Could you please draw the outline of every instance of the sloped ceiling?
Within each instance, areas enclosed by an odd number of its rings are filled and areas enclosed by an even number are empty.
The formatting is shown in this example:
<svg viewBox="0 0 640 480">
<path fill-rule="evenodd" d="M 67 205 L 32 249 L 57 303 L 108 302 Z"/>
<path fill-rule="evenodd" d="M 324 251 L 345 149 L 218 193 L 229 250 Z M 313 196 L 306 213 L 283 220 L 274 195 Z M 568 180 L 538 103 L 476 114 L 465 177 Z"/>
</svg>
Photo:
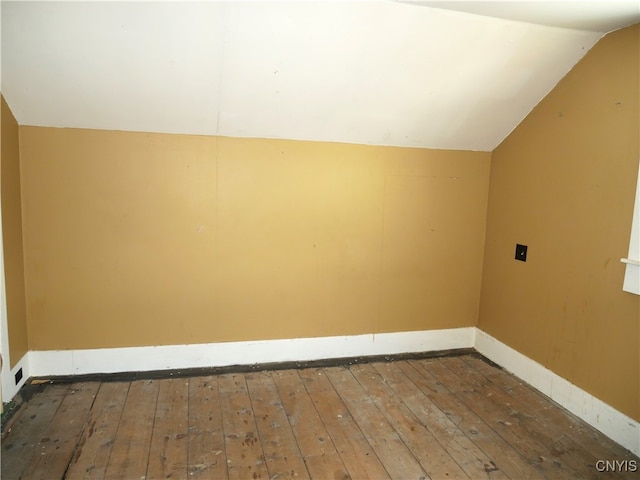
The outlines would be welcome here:
<svg viewBox="0 0 640 480">
<path fill-rule="evenodd" d="M 331 141 L 355 143 L 489 151 L 495 148 L 572 67 L 606 32 L 638 21 L 638 2 L 619 1 L 587 2 L 298 1 L 220 2 L 1 2 L 1 90 L 19 123 L 25 125 Z"/>
</svg>

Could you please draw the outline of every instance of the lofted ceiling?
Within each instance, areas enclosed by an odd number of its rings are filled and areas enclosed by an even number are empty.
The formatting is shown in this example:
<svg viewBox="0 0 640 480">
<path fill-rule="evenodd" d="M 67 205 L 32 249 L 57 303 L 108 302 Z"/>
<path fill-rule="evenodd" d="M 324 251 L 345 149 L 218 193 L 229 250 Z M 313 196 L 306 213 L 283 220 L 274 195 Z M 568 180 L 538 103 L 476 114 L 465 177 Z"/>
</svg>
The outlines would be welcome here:
<svg viewBox="0 0 640 480">
<path fill-rule="evenodd" d="M 640 21 L 638 1 L 410 1 L 262 1 L 158 2 L 61 2 L 1 1 L 1 91 L 21 125 L 331 141 L 353 143 L 492 151 L 605 33 Z"/>
</svg>

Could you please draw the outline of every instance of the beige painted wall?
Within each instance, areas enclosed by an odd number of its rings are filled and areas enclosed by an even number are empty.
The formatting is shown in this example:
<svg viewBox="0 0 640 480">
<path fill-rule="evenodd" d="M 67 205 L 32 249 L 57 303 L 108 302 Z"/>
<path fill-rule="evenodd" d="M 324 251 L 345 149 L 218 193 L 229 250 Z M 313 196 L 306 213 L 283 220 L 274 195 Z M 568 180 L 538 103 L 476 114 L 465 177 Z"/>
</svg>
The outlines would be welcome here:
<svg viewBox="0 0 640 480">
<path fill-rule="evenodd" d="M 30 348 L 34 350 L 134 346 L 305 337 L 475 326 L 478 313 L 490 161 L 490 153 L 445 151 L 277 140 L 241 139 L 29 127 L 20 127 Z"/>
<path fill-rule="evenodd" d="M 638 25 L 605 36 L 492 154 L 491 182 L 479 327 L 636 420 L 640 420 L 640 297 L 622 291 L 624 268 L 619 259 L 627 255 L 640 150 L 639 49 L 639 29 Z M 529 245 L 528 261 L 524 263 L 513 260 L 516 242 Z"/>
<path fill-rule="evenodd" d="M 12 368 L 27 353 L 28 349 L 23 247 L 21 198 L 20 164 L 19 147 L 19 127 L 3 96 L 1 100 L 1 131 L 0 166 L 2 218 L 2 227 L 6 293 L 10 364 Z"/>
</svg>

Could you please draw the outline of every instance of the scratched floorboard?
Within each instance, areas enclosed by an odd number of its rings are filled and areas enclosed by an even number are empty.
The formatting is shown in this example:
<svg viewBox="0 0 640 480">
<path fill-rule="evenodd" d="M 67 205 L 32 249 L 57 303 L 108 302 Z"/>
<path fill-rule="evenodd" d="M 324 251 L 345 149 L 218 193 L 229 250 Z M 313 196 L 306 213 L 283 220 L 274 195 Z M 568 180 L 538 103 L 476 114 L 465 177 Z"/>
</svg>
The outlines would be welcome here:
<svg viewBox="0 0 640 480">
<path fill-rule="evenodd" d="M 2 434 L 1 477 L 14 480 L 95 478 L 116 479 L 191 479 L 397 479 L 554 479 L 638 479 L 640 460 L 507 373 L 471 355 L 312 368 L 203 376 L 174 379 L 74 383 L 70 388 L 55 384 L 40 388 Z M 627 466 L 627 472 L 597 472 L 598 459 Z"/>
</svg>

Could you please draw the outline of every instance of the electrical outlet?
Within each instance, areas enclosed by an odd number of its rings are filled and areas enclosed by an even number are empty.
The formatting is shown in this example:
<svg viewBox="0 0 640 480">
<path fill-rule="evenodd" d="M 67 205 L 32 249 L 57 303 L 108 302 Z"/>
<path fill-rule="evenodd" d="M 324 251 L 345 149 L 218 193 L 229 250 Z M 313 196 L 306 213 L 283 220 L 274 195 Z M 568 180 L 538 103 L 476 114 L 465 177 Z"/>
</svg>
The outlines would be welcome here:
<svg viewBox="0 0 640 480">
<path fill-rule="evenodd" d="M 526 245 L 516 244 L 515 259 L 521 261 L 526 262 L 527 255 L 527 251 L 528 247 Z"/>
</svg>

